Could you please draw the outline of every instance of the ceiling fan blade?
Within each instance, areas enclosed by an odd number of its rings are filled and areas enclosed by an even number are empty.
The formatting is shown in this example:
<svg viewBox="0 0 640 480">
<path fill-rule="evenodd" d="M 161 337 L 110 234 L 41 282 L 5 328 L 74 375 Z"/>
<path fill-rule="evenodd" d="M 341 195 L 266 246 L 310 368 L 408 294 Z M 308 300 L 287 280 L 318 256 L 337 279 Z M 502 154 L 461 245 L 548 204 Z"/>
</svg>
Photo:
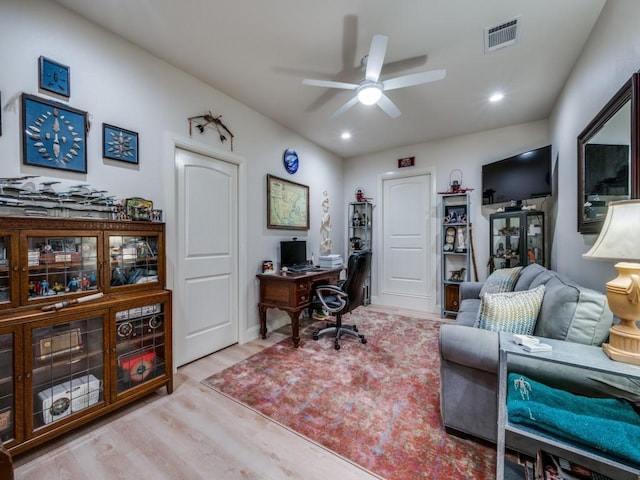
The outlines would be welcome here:
<svg viewBox="0 0 640 480">
<path fill-rule="evenodd" d="M 398 118 L 401 114 L 400 110 L 397 107 L 387 96 L 383 94 L 377 104 L 384 112 L 392 118 Z"/>
<path fill-rule="evenodd" d="M 381 35 L 375 35 L 372 40 L 366 63 L 366 80 L 377 82 L 379 78 L 384 62 L 387 47 L 388 37 Z"/>
<path fill-rule="evenodd" d="M 323 80 L 305 79 L 301 82 L 305 85 L 332 88 L 336 88 L 352 90 L 356 89 L 359 86 L 356 84 L 348 83 Z"/>
<path fill-rule="evenodd" d="M 335 118 L 341 115 L 345 112 L 351 108 L 357 103 L 358 103 L 358 99 L 356 95 L 343 105 L 335 112 L 331 115 L 331 118 Z"/>
<path fill-rule="evenodd" d="M 386 63 L 385 63 L 383 67 L 383 73 L 388 76 L 399 74 L 407 70 L 416 68 L 421 67 L 426 64 L 427 60 L 427 56 L 426 54 Z"/>
<path fill-rule="evenodd" d="M 444 79 L 446 75 L 446 69 L 436 70 L 428 71 L 405 75 L 387 80 L 383 82 L 383 87 L 385 91 L 411 86 L 422 84 Z"/>
</svg>

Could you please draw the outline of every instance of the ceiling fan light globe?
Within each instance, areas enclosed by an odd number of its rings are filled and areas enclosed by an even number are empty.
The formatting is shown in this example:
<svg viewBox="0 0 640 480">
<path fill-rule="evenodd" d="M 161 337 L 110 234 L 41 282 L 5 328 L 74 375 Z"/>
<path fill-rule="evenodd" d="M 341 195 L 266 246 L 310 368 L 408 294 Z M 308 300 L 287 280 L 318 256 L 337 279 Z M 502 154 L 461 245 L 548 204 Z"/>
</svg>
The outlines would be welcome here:
<svg viewBox="0 0 640 480">
<path fill-rule="evenodd" d="M 357 93 L 357 97 L 360 102 L 365 105 L 374 105 L 379 101 L 382 96 L 382 91 L 379 86 L 375 85 L 368 85 L 359 89 Z"/>
</svg>

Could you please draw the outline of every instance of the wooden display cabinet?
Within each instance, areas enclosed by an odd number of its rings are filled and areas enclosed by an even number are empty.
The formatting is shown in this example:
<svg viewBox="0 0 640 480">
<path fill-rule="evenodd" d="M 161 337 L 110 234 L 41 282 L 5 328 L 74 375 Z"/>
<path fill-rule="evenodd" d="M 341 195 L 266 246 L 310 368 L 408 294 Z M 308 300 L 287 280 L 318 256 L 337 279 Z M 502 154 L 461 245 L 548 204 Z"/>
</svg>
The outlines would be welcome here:
<svg viewBox="0 0 640 480">
<path fill-rule="evenodd" d="M 0 296 L 5 288 L 6 295 L 0 297 L 0 439 L 12 454 L 18 454 L 163 387 L 172 392 L 171 292 L 165 289 L 164 223 L 46 218 L 0 217 Z M 103 293 L 102 298 L 76 303 L 72 301 L 99 292 Z M 49 308 L 58 303 L 59 309 Z"/>
</svg>

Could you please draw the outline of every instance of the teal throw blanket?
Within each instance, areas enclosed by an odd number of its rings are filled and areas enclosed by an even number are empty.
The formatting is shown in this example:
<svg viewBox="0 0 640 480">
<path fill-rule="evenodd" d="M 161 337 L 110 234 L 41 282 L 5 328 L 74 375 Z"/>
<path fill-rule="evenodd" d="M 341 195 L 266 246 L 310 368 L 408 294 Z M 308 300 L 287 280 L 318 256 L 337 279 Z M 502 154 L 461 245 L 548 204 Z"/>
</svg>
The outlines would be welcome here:
<svg viewBox="0 0 640 480">
<path fill-rule="evenodd" d="M 576 395 L 568 392 L 550 387 L 517 373 L 509 373 L 508 378 L 507 401 L 509 421 L 514 424 L 520 424 L 545 433 L 555 438 L 574 443 L 582 444 L 599 451 L 608 456 L 616 457 L 640 465 L 640 416 L 626 400 L 610 398 L 594 398 Z"/>
</svg>

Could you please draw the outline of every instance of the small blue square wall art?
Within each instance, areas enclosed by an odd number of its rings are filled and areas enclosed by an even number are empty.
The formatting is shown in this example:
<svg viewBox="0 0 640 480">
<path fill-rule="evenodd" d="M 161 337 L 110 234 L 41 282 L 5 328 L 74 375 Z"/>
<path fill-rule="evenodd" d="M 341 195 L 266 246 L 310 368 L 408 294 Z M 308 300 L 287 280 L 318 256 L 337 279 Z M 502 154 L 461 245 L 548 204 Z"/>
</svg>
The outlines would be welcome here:
<svg viewBox="0 0 640 480">
<path fill-rule="evenodd" d="M 138 164 L 139 153 L 138 140 L 138 133 L 108 124 L 103 124 L 103 157 L 107 159 L 111 159 L 133 164 Z"/>
</svg>

